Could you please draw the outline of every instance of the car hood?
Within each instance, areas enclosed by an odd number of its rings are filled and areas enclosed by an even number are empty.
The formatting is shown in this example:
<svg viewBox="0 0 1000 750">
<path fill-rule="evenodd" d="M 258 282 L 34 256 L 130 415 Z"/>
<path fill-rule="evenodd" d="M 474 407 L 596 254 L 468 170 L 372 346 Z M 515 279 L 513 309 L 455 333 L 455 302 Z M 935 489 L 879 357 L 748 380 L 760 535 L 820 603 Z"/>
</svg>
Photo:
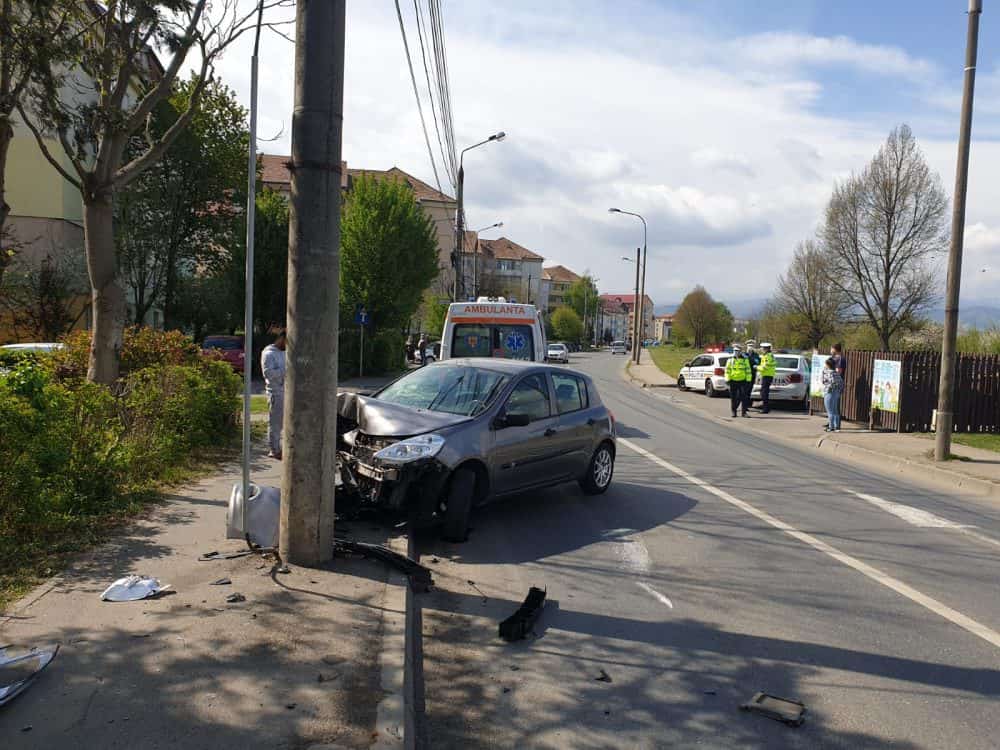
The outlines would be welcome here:
<svg viewBox="0 0 1000 750">
<path fill-rule="evenodd" d="M 343 392 L 338 394 L 338 414 L 356 423 L 361 432 L 371 436 L 386 437 L 407 437 L 421 434 L 469 421 L 469 417 L 425 410 L 420 410 L 381 401 L 375 398 L 352 393 Z"/>
</svg>

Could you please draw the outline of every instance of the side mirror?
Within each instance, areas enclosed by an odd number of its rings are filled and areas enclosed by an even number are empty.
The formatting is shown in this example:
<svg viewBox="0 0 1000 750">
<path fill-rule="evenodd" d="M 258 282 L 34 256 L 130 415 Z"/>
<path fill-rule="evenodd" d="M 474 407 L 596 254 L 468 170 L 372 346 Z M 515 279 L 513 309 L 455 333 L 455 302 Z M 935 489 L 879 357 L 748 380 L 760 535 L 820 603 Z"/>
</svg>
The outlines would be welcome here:
<svg viewBox="0 0 1000 750">
<path fill-rule="evenodd" d="M 506 414 L 502 414 L 494 420 L 494 425 L 495 429 L 503 429 L 509 427 L 524 427 L 530 425 L 531 419 L 528 414 L 520 413 L 510 413 Z"/>
</svg>

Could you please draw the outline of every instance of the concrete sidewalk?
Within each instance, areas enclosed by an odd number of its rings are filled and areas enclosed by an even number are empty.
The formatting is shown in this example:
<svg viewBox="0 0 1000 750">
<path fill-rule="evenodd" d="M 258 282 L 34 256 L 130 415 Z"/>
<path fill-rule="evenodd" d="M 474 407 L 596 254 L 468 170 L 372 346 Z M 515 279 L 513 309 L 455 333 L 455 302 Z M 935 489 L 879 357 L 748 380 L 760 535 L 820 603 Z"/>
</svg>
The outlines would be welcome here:
<svg viewBox="0 0 1000 750">
<path fill-rule="evenodd" d="M 709 398 L 698 392 L 680 392 L 675 387 L 667 391 L 658 391 L 657 395 L 679 406 L 699 412 L 704 417 L 728 424 L 732 427 L 793 445 L 822 451 L 834 458 L 892 475 L 902 475 L 907 479 L 940 487 L 959 488 L 1000 499 L 1000 453 L 954 444 L 951 452 L 959 458 L 942 465 L 932 460 L 933 443 L 932 436 L 914 433 L 906 434 L 872 431 L 865 425 L 845 422 L 839 433 L 824 433 L 825 415 L 811 416 L 791 404 L 773 402 L 771 413 L 764 415 L 752 410 L 750 419 L 730 417 L 729 397 Z M 641 387 L 662 387 L 665 380 L 674 381 L 650 362 L 648 366 L 643 363 L 626 371 L 625 377 Z"/>
<path fill-rule="evenodd" d="M 275 571 L 272 560 L 252 555 L 230 560 L 199 562 L 200 553 L 247 549 L 244 543 L 224 539 L 226 510 L 232 485 L 239 480 L 239 466 L 232 465 L 213 477 L 177 491 L 118 536 L 24 598 L 0 618 L 0 644 L 12 644 L 11 651 L 58 642 L 59 655 L 28 691 L 0 710 L 0 746 L 7 748 L 206 748 L 280 748 L 401 746 L 402 726 L 375 727 L 382 691 L 380 668 L 383 631 L 402 618 L 403 589 L 387 583 L 387 569 L 370 561 L 337 558 L 327 570 L 292 568 L 288 574 Z M 124 603 L 100 602 L 99 595 L 111 581 L 131 573 L 155 576 L 177 592 L 152 600 Z M 280 485 L 280 464 L 258 458 L 253 479 L 261 484 Z M 339 526 L 337 531 L 370 541 L 385 542 L 385 532 L 356 522 Z M 228 595 L 240 593 L 246 600 L 227 604 Z M 232 579 L 229 585 L 211 585 L 223 577 Z"/>
<path fill-rule="evenodd" d="M 633 383 L 642 387 L 652 387 L 659 388 L 676 386 L 676 380 L 661 370 L 653 361 L 647 349 L 643 349 L 640 354 L 640 360 L 638 364 L 631 363 L 631 359 L 627 361 L 625 371 L 628 377 Z"/>
</svg>

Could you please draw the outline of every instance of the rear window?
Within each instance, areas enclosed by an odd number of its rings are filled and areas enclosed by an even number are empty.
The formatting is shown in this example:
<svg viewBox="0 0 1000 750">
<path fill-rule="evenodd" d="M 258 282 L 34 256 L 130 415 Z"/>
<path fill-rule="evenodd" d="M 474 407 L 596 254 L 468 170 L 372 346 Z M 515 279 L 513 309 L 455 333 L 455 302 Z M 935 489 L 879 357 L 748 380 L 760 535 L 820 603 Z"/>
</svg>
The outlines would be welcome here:
<svg viewBox="0 0 1000 750">
<path fill-rule="evenodd" d="M 799 361 L 798 357 L 789 357 L 775 356 L 775 366 L 779 369 L 790 369 L 797 370 L 799 367 Z"/>
<path fill-rule="evenodd" d="M 238 350 L 242 348 L 242 342 L 237 339 L 223 338 L 206 337 L 203 346 L 206 349 L 233 350 Z"/>
<path fill-rule="evenodd" d="M 721 356 L 718 358 L 719 366 L 725 366 L 727 362 L 730 357 L 728 356 Z"/>
<path fill-rule="evenodd" d="M 532 327 L 527 325 L 473 324 L 458 323 L 453 328 L 452 357 L 492 357 L 530 361 L 534 359 L 534 345 Z"/>
<path fill-rule="evenodd" d="M 589 398 L 585 382 L 579 377 L 563 373 L 553 373 L 552 377 L 555 388 L 558 413 L 563 414 L 581 410 L 588 407 Z"/>
</svg>

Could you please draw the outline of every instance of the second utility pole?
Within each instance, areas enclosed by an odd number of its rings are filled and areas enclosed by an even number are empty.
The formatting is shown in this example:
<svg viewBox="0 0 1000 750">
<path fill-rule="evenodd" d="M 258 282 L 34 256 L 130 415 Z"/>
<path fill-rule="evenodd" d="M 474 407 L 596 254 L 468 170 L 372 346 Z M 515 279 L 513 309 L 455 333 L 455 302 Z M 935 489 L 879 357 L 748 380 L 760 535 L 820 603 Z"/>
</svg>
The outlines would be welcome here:
<svg viewBox="0 0 1000 750">
<path fill-rule="evenodd" d="M 343 108 L 345 20 L 346 0 L 298 0 L 296 11 L 295 100 L 292 123 L 290 228 L 289 232 L 287 350 L 282 491 L 279 542 L 281 553 L 289 562 L 312 567 L 331 560 L 333 555 L 338 339 L 341 155 Z"/>
<path fill-rule="evenodd" d="M 979 22 L 982 9 L 982 0 L 970 0 L 961 120 L 956 175 L 946 293 L 944 330 L 942 347 L 936 427 L 935 460 L 940 462 L 950 459 L 951 440 L 954 420 L 954 402 L 957 330 L 959 319 L 959 304 L 969 162 Z"/>
</svg>

